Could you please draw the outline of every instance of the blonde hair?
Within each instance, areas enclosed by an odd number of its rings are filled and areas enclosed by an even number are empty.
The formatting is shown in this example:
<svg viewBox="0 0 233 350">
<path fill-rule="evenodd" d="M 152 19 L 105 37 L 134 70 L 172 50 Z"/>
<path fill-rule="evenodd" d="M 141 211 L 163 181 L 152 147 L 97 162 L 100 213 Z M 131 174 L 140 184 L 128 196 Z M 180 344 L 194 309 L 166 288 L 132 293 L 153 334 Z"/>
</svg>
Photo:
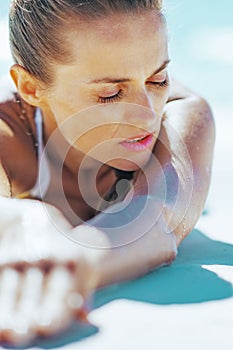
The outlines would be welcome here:
<svg viewBox="0 0 233 350">
<path fill-rule="evenodd" d="M 62 28 L 69 23 L 69 19 L 78 17 L 80 20 L 91 21 L 96 20 L 102 17 L 117 13 L 130 13 L 145 10 L 150 10 L 155 9 L 162 17 L 162 0 L 12 0 L 11 5 L 9 18 L 10 40 L 10 45 L 13 58 L 15 62 L 21 65 L 30 73 L 42 81 L 49 84 L 53 81 L 53 76 L 51 67 L 54 62 L 63 64 L 68 63 L 71 58 L 69 54 L 68 45 L 65 44 Z"/>
</svg>

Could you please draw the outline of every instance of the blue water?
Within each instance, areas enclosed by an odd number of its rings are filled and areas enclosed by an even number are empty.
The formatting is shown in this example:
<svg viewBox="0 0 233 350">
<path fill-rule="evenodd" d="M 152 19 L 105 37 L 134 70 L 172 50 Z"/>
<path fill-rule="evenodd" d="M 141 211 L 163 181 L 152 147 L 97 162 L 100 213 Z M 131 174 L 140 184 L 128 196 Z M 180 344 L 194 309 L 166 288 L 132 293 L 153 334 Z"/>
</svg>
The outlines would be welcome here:
<svg viewBox="0 0 233 350">
<path fill-rule="evenodd" d="M 181 80 L 206 97 L 212 102 L 218 103 L 222 105 L 230 104 L 232 99 L 233 59 L 233 2 L 230 0 L 214 1 L 204 0 L 181 0 L 177 1 L 173 0 L 166 0 L 168 27 L 169 25 L 171 39 L 170 50 L 173 63 L 172 72 Z"/>
<path fill-rule="evenodd" d="M 165 0 L 165 6 L 167 19 L 169 30 L 170 43 L 171 71 L 174 76 L 204 96 L 211 102 L 218 103 L 222 105 L 230 105 L 231 101 L 233 70 L 233 1 L 229 0 L 216 1 L 202 0 Z M 0 5 L 0 21 L 7 16 L 9 0 L 3 0 Z M 7 72 L 9 65 L 9 60 L 0 60 L 0 76 Z M 0 33 L 0 38 L 2 38 L 2 33 Z"/>
</svg>

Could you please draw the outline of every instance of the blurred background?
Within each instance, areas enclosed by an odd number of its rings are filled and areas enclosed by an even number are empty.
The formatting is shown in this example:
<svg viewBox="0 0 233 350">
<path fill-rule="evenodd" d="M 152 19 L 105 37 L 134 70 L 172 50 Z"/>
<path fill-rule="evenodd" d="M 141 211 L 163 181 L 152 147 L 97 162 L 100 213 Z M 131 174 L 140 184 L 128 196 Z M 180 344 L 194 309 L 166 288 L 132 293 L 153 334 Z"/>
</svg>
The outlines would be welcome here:
<svg viewBox="0 0 233 350">
<path fill-rule="evenodd" d="M 172 58 L 174 74 L 181 80 L 186 83 L 195 90 L 206 97 L 213 104 L 220 103 L 225 106 L 232 105 L 233 54 L 233 2 L 230 0 L 214 1 L 202 0 L 177 0 L 165 0 L 167 17 L 170 34 L 170 53 Z"/>
<path fill-rule="evenodd" d="M 232 96 L 233 68 L 233 1 L 229 0 L 214 1 L 204 0 L 165 0 L 165 11 L 169 28 L 170 56 L 172 60 L 171 67 L 172 74 L 181 81 L 206 98 L 212 107 L 216 122 L 217 132 L 213 178 L 206 211 L 218 216 L 218 223 L 222 225 L 222 220 L 229 222 L 231 215 L 230 209 L 233 196 L 233 188 L 232 184 L 233 174 L 232 156 L 233 148 L 233 100 Z M 7 74 L 11 61 L 11 57 L 8 45 L 8 38 L 7 17 L 9 0 L 5 0 L 0 2 L 0 78 Z"/>
</svg>

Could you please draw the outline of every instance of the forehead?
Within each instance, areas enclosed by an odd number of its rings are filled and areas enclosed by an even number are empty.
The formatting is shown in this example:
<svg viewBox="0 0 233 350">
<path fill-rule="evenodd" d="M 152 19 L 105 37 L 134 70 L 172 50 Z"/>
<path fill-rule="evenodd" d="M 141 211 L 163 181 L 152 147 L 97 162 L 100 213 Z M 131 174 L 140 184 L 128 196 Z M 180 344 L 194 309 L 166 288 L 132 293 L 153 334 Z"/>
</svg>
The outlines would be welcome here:
<svg viewBox="0 0 233 350">
<path fill-rule="evenodd" d="M 82 45 L 84 40 L 87 47 L 89 42 L 94 40 L 98 40 L 104 43 L 109 44 L 113 42 L 120 44 L 130 40 L 135 41 L 136 37 L 146 40 L 156 34 L 157 36 L 166 34 L 166 27 L 164 18 L 155 10 L 142 11 L 133 13 L 119 13 L 112 15 L 110 15 L 91 21 L 80 20 L 76 18 L 72 19 L 64 29 L 65 31 L 65 36 L 73 47 L 77 48 Z"/>
<path fill-rule="evenodd" d="M 134 38 L 136 34 L 140 33 L 140 35 L 148 36 L 151 30 L 158 32 L 163 28 L 164 30 L 164 22 L 156 10 L 144 11 L 139 12 L 123 14 L 117 14 L 105 17 L 92 23 L 92 28 L 99 37 L 106 41 L 112 41 L 113 39 L 118 40 L 118 39 L 122 40 L 126 33 L 128 38 Z"/>
<path fill-rule="evenodd" d="M 94 78 L 93 75 L 97 78 L 102 72 L 106 73 L 115 70 L 121 74 L 130 74 L 129 70 L 141 70 L 148 66 L 148 74 L 160 66 L 167 58 L 167 38 L 165 21 L 158 14 L 155 10 L 151 10 L 130 14 L 117 14 L 99 19 L 92 22 L 70 22 L 69 29 L 67 27 L 65 34 L 67 40 L 66 44 L 69 48 L 72 65 L 75 65 L 77 73 L 80 79 L 82 75 L 89 79 Z"/>
</svg>

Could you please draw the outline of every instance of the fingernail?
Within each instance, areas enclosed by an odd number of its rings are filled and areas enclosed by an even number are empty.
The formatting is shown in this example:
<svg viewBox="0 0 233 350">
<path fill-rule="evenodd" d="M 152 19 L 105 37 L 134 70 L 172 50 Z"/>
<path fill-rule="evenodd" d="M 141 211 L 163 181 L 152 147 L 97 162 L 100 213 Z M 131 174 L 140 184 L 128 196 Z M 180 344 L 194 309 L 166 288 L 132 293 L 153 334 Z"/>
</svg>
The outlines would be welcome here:
<svg viewBox="0 0 233 350">
<path fill-rule="evenodd" d="M 90 324 L 89 323 L 91 322 L 88 319 L 89 310 L 87 308 L 83 307 L 83 308 L 76 311 L 76 318 L 80 321 L 84 323 Z"/>
</svg>

